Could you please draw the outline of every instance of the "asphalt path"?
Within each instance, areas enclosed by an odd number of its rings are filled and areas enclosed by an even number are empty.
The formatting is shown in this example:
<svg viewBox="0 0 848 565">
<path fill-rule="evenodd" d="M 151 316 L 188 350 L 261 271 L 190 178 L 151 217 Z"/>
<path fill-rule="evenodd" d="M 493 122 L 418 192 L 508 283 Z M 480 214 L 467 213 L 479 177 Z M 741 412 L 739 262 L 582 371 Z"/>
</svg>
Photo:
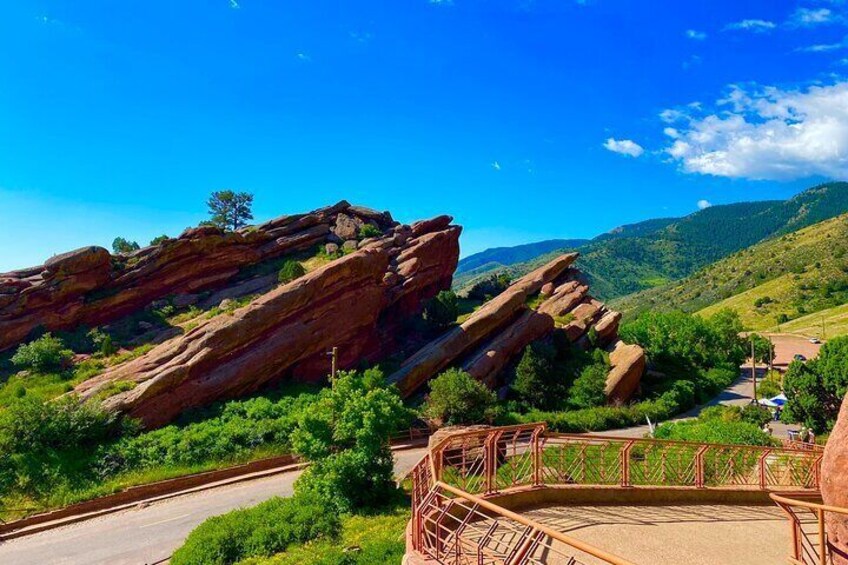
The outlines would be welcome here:
<svg viewBox="0 0 848 565">
<path fill-rule="evenodd" d="M 274 476 L 198 492 L 103 516 L 86 521 L 0 543 L 0 564 L 7 565 L 138 565 L 164 563 L 183 542 L 191 530 L 208 518 L 239 508 L 253 506 L 274 496 L 289 496 L 293 494 L 293 485 L 301 471 L 292 471 Z M 398 477 L 404 476 L 426 452 L 425 447 L 395 452 L 395 472 Z"/>
</svg>

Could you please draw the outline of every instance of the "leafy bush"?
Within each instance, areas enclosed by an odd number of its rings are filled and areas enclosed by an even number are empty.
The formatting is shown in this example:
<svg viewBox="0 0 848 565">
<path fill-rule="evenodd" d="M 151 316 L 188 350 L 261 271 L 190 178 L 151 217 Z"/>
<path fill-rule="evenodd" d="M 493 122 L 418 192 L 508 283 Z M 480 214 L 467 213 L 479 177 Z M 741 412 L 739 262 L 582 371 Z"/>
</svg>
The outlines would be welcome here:
<svg viewBox="0 0 848 565">
<path fill-rule="evenodd" d="M 20 345 L 11 359 L 14 365 L 21 368 L 34 370 L 40 372 L 48 372 L 59 371 L 68 365 L 73 356 L 73 352 L 65 348 L 63 341 L 48 333 L 27 344 Z"/>
<path fill-rule="evenodd" d="M 609 365 L 601 355 L 595 362 L 585 367 L 575 381 L 569 391 L 569 404 L 576 408 L 588 408 L 605 405 L 606 401 L 605 389 L 607 376 L 609 372 Z M 601 354 L 601 350 L 595 350 L 595 354 Z"/>
<path fill-rule="evenodd" d="M 358 234 L 359 239 L 363 239 L 375 237 L 380 237 L 382 234 L 381 230 L 376 226 L 371 224 L 365 224 L 360 227 Z"/>
<path fill-rule="evenodd" d="M 459 314 L 458 300 L 456 294 L 451 291 L 440 291 L 437 295 L 428 301 L 424 309 L 423 314 L 424 318 L 431 327 L 438 330 L 443 329 L 453 324 L 456 320 Z"/>
<path fill-rule="evenodd" d="M 302 413 L 291 439 L 294 452 L 313 462 L 296 483 L 297 491 L 316 493 L 341 512 L 376 507 L 386 502 L 395 489 L 393 473 L 393 460 L 389 445 L 389 436 L 409 423 L 412 414 L 405 408 L 396 388 L 385 386 L 382 373 L 376 368 L 360 372 L 341 372 L 333 379 L 332 387 L 323 389 L 310 409 Z"/>
<path fill-rule="evenodd" d="M 124 437 L 114 444 L 101 449 L 99 455 L 99 471 L 102 477 L 122 472 L 180 465 L 186 466 L 238 460 L 263 447 L 275 447 L 278 452 L 290 449 L 290 437 L 301 415 L 316 399 L 316 395 L 295 387 L 277 399 L 262 397 L 230 401 L 214 405 L 195 415 L 195 420 L 170 425 L 135 436 Z"/>
<path fill-rule="evenodd" d="M 112 246 L 114 254 L 128 254 L 141 249 L 138 243 L 134 241 L 130 241 L 122 237 L 116 237 L 113 241 Z"/>
<path fill-rule="evenodd" d="M 31 494 L 48 494 L 62 478 L 62 467 L 68 465 L 74 466 L 80 453 L 90 452 L 94 446 L 118 434 L 121 428 L 114 416 L 93 403 L 83 403 L 73 396 L 47 402 L 25 395 L 15 400 L 4 410 L 0 411 L 0 450 L 5 456 L 0 459 L 0 491 L 13 491 Z"/>
<path fill-rule="evenodd" d="M 325 508 L 324 501 L 309 494 L 302 493 L 290 498 L 273 498 L 254 507 L 235 511 L 208 519 L 190 533 L 184 545 L 177 550 L 171 558 L 172 565 L 229 565 L 251 556 L 269 556 L 286 550 L 290 545 L 323 538 L 336 538 L 341 526 L 339 515 Z"/>
<path fill-rule="evenodd" d="M 430 391 L 424 406 L 424 413 L 431 418 L 442 421 L 443 425 L 473 424 L 491 421 L 495 415 L 497 398 L 494 392 L 462 370 L 453 368 L 442 373 L 429 383 Z"/>
<path fill-rule="evenodd" d="M 792 361 L 783 379 L 783 389 L 788 399 L 784 409 L 784 419 L 798 421 L 811 428 L 818 434 L 832 429 L 842 400 L 848 388 L 848 336 L 840 336 L 829 341 L 821 348 L 818 357 L 807 362 Z"/>
<path fill-rule="evenodd" d="M 526 347 L 516 368 L 516 376 L 512 386 L 519 399 L 531 408 L 548 409 L 555 408 L 563 394 L 562 381 L 554 370 L 554 360 L 556 353 L 554 348 L 541 341 L 536 341 Z"/>
<path fill-rule="evenodd" d="M 486 301 L 499 294 L 511 284 L 511 280 L 508 274 L 504 273 L 494 274 L 474 284 L 468 292 L 468 298 L 481 301 Z"/>
<path fill-rule="evenodd" d="M 768 446 L 775 445 L 775 440 L 768 434 L 762 431 L 757 425 L 747 421 L 728 421 L 720 419 L 697 419 L 685 421 L 666 423 L 659 425 L 654 436 L 661 439 L 688 441 L 709 443 Z"/>
<path fill-rule="evenodd" d="M 287 260 L 280 269 L 278 273 L 278 281 L 284 284 L 292 281 L 304 275 L 306 272 L 303 266 L 298 262 L 294 260 Z"/>
<path fill-rule="evenodd" d="M 163 234 L 154 238 L 150 241 L 150 246 L 154 246 L 159 245 L 169 240 L 170 238 L 166 235 Z"/>
</svg>

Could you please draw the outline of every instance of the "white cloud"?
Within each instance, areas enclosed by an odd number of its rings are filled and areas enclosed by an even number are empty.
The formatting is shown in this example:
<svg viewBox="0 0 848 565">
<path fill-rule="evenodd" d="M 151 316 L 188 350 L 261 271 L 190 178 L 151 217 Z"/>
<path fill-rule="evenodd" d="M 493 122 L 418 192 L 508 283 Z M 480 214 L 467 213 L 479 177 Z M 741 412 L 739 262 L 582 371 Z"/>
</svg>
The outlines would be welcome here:
<svg viewBox="0 0 848 565">
<path fill-rule="evenodd" d="M 848 80 L 824 86 L 812 86 L 804 90 L 784 90 L 773 87 L 742 86 L 732 85 L 727 96 L 719 100 L 713 110 L 678 114 L 675 131 L 679 134 L 666 151 L 687 172 L 734 178 L 788 180 L 820 175 L 833 178 L 848 176 Z"/>
<path fill-rule="evenodd" d="M 644 150 L 640 145 L 629 139 L 617 140 L 613 138 L 608 138 L 603 145 L 607 150 L 632 157 L 638 157 L 643 154 Z"/>
<path fill-rule="evenodd" d="M 707 37 L 707 33 L 691 29 L 686 30 L 685 34 L 687 38 L 699 41 L 705 40 Z"/>
<path fill-rule="evenodd" d="M 697 206 L 699 210 L 703 210 L 712 206 L 712 203 L 705 199 L 702 199 L 697 201 Z"/>
<path fill-rule="evenodd" d="M 240 5 L 237 0 L 229 0 L 229 4 L 230 8 L 235 9 L 239 9 L 240 7 Z"/>
<path fill-rule="evenodd" d="M 815 44 L 795 49 L 796 52 L 817 53 L 824 53 L 844 49 L 848 44 L 848 38 L 844 38 L 841 42 L 826 44 Z"/>
<path fill-rule="evenodd" d="M 435 5 L 453 5 L 453 0 L 429 0 L 429 3 Z"/>
<path fill-rule="evenodd" d="M 791 27 L 812 27 L 826 24 L 830 24 L 841 21 L 841 17 L 833 13 L 830 9 L 826 8 L 811 9 L 809 8 L 798 8 L 791 16 L 787 23 Z"/>
<path fill-rule="evenodd" d="M 730 23 L 723 28 L 725 31 L 740 30 L 750 31 L 756 33 L 765 33 L 775 28 L 776 24 L 771 21 L 759 19 L 746 19 L 738 22 Z"/>
<path fill-rule="evenodd" d="M 675 139 L 679 137 L 679 133 L 677 129 L 672 127 L 668 127 L 664 128 L 663 133 L 669 137 Z"/>
<path fill-rule="evenodd" d="M 299 52 L 295 55 L 297 59 L 303 62 L 311 62 L 312 60 L 311 56 L 303 52 Z"/>
<path fill-rule="evenodd" d="M 494 161 L 491 165 L 492 168 L 496 171 L 500 171 L 502 167 L 498 161 Z"/>
</svg>

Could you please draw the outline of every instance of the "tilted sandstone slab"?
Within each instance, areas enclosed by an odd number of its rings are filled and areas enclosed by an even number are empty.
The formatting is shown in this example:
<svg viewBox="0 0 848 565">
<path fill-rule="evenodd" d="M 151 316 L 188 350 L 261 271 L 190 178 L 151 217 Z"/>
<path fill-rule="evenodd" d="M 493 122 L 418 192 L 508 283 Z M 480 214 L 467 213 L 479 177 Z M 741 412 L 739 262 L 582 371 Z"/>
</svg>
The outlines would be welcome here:
<svg viewBox="0 0 848 565">
<path fill-rule="evenodd" d="M 644 351 L 640 346 L 628 344 L 618 340 L 608 348 L 611 368 L 606 381 L 605 394 L 609 402 L 617 403 L 624 402 L 630 399 L 637 389 L 646 366 L 646 359 Z"/>
<path fill-rule="evenodd" d="M 421 385 L 477 346 L 514 320 L 526 309 L 527 298 L 539 291 L 544 284 L 555 279 L 577 259 L 577 253 L 570 253 L 559 257 L 522 277 L 471 315 L 465 322 L 428 344 L 403 362 L 399 370 L 390 376 L 388 380 L 398 386 L 403 396 L 408 396 L 415 392 Z"/>
<path fill-rule="evenodd" d="M 414 234 L 410 226 L 399 226 L 364 248 L 332 262 L 289 283 L 277 287 L 232 313 L 209 319 L 187 333 L 166 341 L 142 356 L 79 385 L 76 390 L 85 398 L 96 396 L 114 381 L 132 381 L 136 388 L 105 399 L 104 405 L 142 420 L 147 427 L 165 424 L 184 410 L 218 400 L 250 393 L 273 381 L 285 378 L 312 380 L 325 377 L 330 370 L 326 352 L 333 347 L 339 347 L 339 368 L 353 368 L 392 352 L 400 322 L 419 313 L 425 301 L 449 286 L 458 260 L 460 227 L 451 225 L 449 216 L 428 225 L 437 231 L 418 230 L 418 236 L 395 238 L 399 234 Z"/>
<path fill-rule="evenodd" d="M 112 256 L 104 248 L 88 247 L 51 258 L 42 266 L 0 274 L 0 352 L 25 340 L 37 327 L 52 331 L 74 328 L 78 325 L 96 326 L 114 321 L 168 295 L 221 289 L 231 283 L 243 267 L 313 247 L 337 237 L 333 232 L 339 215 L 344 215 L 355 227 L 370 223 L 386 233 L 399 226 L 389 214 L 372 211 L 343 202 L 305 214 L 283 216 L 262 224 L 228 233 L 210 226 L 188 229 L 178 237 L 127 255 Z"/>
<path fill-rule="evenodd" d="M 821 492 L 824 504 L 837 507 L 848 508 L 848 393 L 843 400 L 836 423 L 827 441 L 821 469 Z M 834 513 L 826 513 L 827 540 L 834 546 L 833 559 L 834 565 L 848 565 L 848 516 Z"/>
</svg>

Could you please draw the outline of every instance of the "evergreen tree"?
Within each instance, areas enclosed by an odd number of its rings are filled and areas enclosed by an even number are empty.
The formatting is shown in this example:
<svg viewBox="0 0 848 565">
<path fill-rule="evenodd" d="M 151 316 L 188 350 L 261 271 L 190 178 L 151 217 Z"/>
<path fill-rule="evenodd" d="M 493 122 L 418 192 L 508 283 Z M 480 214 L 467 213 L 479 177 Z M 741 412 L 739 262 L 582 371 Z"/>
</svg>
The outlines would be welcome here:
<svg viewBox="0 0 848 565">
<path fill-rule="evenodd" d="M 235 192 L 231 190 L 214 191 L 207 202 L 211 218 L 209 223 L 225 230 L 234 231 L 246 225 L 248 220 L 253 220 L 252 207 L 254 195 L 244 192 Z"/>
</svg>

